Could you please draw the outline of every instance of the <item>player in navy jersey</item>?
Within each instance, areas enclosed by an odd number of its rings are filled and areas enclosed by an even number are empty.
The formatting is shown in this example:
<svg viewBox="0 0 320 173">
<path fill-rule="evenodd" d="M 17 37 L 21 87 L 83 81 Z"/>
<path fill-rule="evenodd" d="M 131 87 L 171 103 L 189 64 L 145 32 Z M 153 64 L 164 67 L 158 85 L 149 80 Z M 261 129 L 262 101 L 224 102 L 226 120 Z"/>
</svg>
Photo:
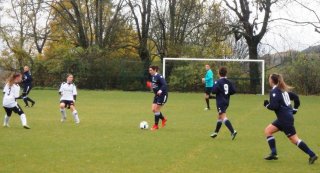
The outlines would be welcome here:
<svg viewBox="0 0 320 173">
<path fill-rule="evenodd" d="M 28 95 L 30 92 L 32 88 L 32 76 L 30 70 L 28 66 L 25 66 L 24 69 L 23 77 L 22 81 L 23 85 L 23 89 L 22 98 L 25 104 L 25 107 L 29 107 L 28 101 L 29 102 L 31 102 L 31 107 L 33 107 L 35 103 L 36 102 L 32 100 Z"/>
<path fill-rule="evenodd" d="M 162 127 L 166 126 L 167 118 L 164 117 L 161 111 L 161 109 L 166 102 L 167 102 L 168 96 L 168 91 L 167 84 L 165 80 L 162 75 L 158 74 L 158 67 L 156 66 L 150 66 L 149 70 L 149 74 L 151 75 L 152 88 L 155 95 L 154 98 L 152 106 L 152 110 L 154 114 L 155 118 L 155 123 L 151 129 L 153 131 L 158 130 L 159 128 L 158 124 L 161 118 L 162 122 Z"/>
<path fill-rule="evenodd" d="M 277 74 L 272 74 L 269 78 L 269 83 L 272 89 L 270 92 L 270 101 L 265 99 L 264 106 L 268 109 L 273 111 L 276 113 L 277 119 L 272 123 L 267 126 L 265 130 L 265 134 L 267 139 L 267 141 L 271 150 L 271 154 L 264 159 L 269 160 L 277 160 L 278 158 L 277 154 L 275 138 L 274 139 L 273 134 L 279 131 L 283 131 L 292 143 L 296 145 L 303 151 L 309 155 L 309 164 L 313 164 L 317 160 L 317 156 L 298 136 L 295 129 L 294 124 L 294 118 L 293 114 L 296 113 L 298 106 L 299 108 L 300 102 L 298 96 L 293 93 L 288 92 L 291 87 L 287 86 L 283 79 L 281 75 Z M 291 100 L 295 101 L 294 110 L 291 106 Z"/>
<path fill-rule="evenodd" d="M 231 133 L 231 137 L 233 141 L 234 140 L 237 134 L 237 132 L 233 127 L 230 121 L 231 120 L 228 120 L 226 112 L 229 105 L 231 95 L 235 94 L 235 88 L 233 84 L 227 79 L 227 68 L 222 66 L 219 70 L 219 74 L 220 78 L 216 83 L 213 88 L 213 93 L 216 94 L 216 104 L 218 112 L 218 118 L 215 131 L 211 135 L 212 138 L 218 137 L 217 136 L 223 122 L 225 124 Z"/>
<path fill-rule="evenodd" d="M 12 114 L 12 112 L 17 113 L 20 117 L 22 125 L 25 129 L 30 129 L 30 128 L 27 124 L 27 122 L 26 115 L 18 104 L 16 100 L 20 98 L 21 98 L 20 93 L 20 88 L 19 84 L 22 80 L 22 75 L 19 73 L 13 73 L 8 79 L 6 84 L 3 90 L 4 95 L 3 98 L 3 109 L 4 107 L 6 113 L 3 126 L 5 127 L 9 127 L 9 121 Z"/>
</svg>

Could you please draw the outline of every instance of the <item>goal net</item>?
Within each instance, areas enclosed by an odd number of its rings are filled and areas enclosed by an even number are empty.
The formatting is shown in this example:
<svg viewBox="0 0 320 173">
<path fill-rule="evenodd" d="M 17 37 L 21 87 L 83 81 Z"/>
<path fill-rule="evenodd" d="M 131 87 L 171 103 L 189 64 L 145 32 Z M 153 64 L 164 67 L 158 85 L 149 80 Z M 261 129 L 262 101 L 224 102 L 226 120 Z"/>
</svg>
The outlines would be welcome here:
<svg viewBox="0 0 320 173">
<path fill-rule="evenodd" d="M 227 67 L 228 71 L 228 79 L 232 81 L 235 85 L 238 93 L 243 93 L 260 94 L 264 95 L 265 91 L 265 64 L 264 60 L 233 59 L 211 59 L 189 58 L 163 58 L 163 65 L 162 74 L 166 79 L 168 83 L 170 91 L 193 92 L 199 92 L 204 91 L 204 84 L 202 83 L 202 79 L 205 75 L 206 72 L 205 67 L 206 64 L 210 65 L 212 70 L 214 74 L 214 80 L 218 80 L 218 71 L 219 67 L 223 66 Z M 249 69 L 250 63 L 257 63 L 259 68 L 259 72 L 258 77 L 254 79 L 250 78 Z M 250 82 L 254 81 L 256 85 L 253 90 L 250 86 Z"/>
</svg>

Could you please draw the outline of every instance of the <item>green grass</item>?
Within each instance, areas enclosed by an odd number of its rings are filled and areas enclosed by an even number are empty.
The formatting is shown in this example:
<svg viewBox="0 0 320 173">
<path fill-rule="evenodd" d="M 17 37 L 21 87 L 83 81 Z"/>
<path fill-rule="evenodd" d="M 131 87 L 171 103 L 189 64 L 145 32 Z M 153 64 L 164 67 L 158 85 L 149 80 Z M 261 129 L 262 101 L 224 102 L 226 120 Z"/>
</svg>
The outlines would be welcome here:
<svg viewBox="0 0 320 173">
<path fill-rule="evenodd" d="M 139 122 L 146 119 L 151 126 L 154 118 L 151 109 L 152 94 L 145 92 L 127 92 L 79 91 L 77 106 L 81 122 L 80 126 L 74 124 L 69 110 L 67 123 L 61 124 L 58 106 L 59 99 L 56 91 L 44 90 L 33 90 L 30 96 L 36 100 L 37 104 L 34 108 L 24 109 L 32 130 L 26 130 L 21 127 L 20 121 L 17 115 L 13 115 L 10 121 L 11 128 L 0 128 L 0 173 L 116 173 L 129 172 L 136 173 L 140 172 L 181 173 L 206 173 L 210 172 L 221 173 L 248 173 L 263 172 L 299 173 L 320 172 L 320 161 L 310 166 L 307 162 L 308 157 L 299 149 L 290 143 L 283 133 L 277 133 L 276 137 L 279 157 L 279 161 L 266 161 L 262 158 L 270 152 L 263 133 L 264 127 L 276 118 L 273 112 L 265 110 L 262 104 L 266 97 L 251 95 L 236 95 L 232 98 L 231 105 L 228 112 L 229 118 L 239 133 L 235 141 L 231 141 L 230 135 L 224 125 L 217 139 L 212 140 L 209 136 L 215 126 L 216 114 L 215 110 L 203 112 L 204 104 L 203 94 L 170 93 L 168 102 L 162 111 L 169 119 L 167 127 L 156 132 L 138 129 Z M 301 97 L 302 105 L 296 117 L 296 127 L 299 135 L 318 155 L 320 146 L 319 135 L 320 116 L 319 109 L 320 97 Z"/>
</svg>

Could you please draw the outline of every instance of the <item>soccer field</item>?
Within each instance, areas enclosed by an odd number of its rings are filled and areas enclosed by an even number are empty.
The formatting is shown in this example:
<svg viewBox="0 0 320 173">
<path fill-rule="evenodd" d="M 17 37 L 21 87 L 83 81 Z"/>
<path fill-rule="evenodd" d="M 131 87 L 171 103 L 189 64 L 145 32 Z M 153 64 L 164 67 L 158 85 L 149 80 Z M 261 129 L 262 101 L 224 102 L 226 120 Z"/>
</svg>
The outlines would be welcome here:
<svg viewBox="0 0 320 173">
<path fill-rule="evenodd" d="M 33 90 L 30 97 L 37 101 L 34 108 L 24 108 L 31 130 L 26 130 L 21 127 L 20 119 L 15 113 L 10 120 L 10 128 L 0 128 L 0 173 L 136 173 L 140 172 L 179 173 L 260 173 L 266 172 L 299 173 L 320 172 L 320 159 L 313 165 L 308 165 L 308 156 L 295 146 L 281 132 L 275 135 L 278 149 L 279 161 L 266 161 L 262 158 L 270 152 L 264 136 L 263 130 L 275 117 L 274 113 L 265 109 L 262 105 L 263 101 L 268 96 L 244 95 L 236 95 L 232 97 L 228 113 L 229 118 L 238 132 L 237 137 L 233 142 L 227 129 L 224 125 L 219 135 L 215 140 L 209 137 L 216 124 L 216 110 L 203 111 L 205 102 L 202 93 L 169 93 L 169 99 L 163 110 L 164 115 L 168 117 L 168 122 L 166 127 L 155 132 L 138 129 L 140 121 L 147 120 L 151 126 L 153 122 L 153 115 L 150 108 L 154 94 L 147 92 L 93 91 L 80 90 L 78 95 L 77 108 L 81 121 L 80 125 L 75 125 L 69 110 L 67 122 L 60 124 L 59 99 L 57 91 L 47 90 Z M 301 97 L 302 105 L 296 117 L 296 126 L 299 136 L 319 155 L 320 143 L 319 139 L 320 113 L 320 96 Z M 1 123 L 5 112 L 1 110 Z M 211 101 L 212 108 L 216 102 Z M 24 105 L 20 99 L 20 105 Z"/>
</svg>

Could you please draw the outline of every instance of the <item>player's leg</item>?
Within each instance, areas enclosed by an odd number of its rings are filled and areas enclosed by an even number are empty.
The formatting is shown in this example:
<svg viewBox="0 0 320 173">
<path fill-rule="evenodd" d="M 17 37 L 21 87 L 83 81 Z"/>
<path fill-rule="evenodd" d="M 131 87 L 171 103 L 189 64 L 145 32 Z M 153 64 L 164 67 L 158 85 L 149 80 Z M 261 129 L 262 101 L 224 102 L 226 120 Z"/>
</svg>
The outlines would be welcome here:
<svg viewBox="0 0 320 173">
<path fill-rule="evenodd" d="M 60 107 L 61 117 L 61 122 L 65 122 L 66 118 L 66 105 L 65 101 L 61 101 L 59 107 Z"/>
<path fill-rule="evenodd" d="M 161 112 L 160 113 L 161 107 L 161 106 L 156 103 L 153 103 L 152 106 L 152 111 L 154 114 L 154 124 L 152 128 L 151 129 L 151 130 L 155 130 L 159 129 L 159 126 L 158 126 L 160 118 Z"/>
<path fill-rule="evenodd" d="M 74 103 L 71 103 L 70 106 L 70 108 L 72 112 L 74 119 L 75 123 L 78 124 L 80 123 L 80 121 L 77 110 L 76 109 Z"/>
<path fill-rule="evenodd" d="M 31 102 L 31 107 L 33 107 L 35 103 L 35 101 L 33 100 L 28 96 L 32 88 L 32 86 L 28 86 L 26 96 L 27 94 L 26 100 L 27 98 L 27 101 Z"/>
<path fill-rule="evenodd" d="M 3 126 L 5 127 L 9 127 L 9 121 L 12 114 L 12 110 L 13 109 L 4 107 L 6 114 L 4 118 L 4 122 Z"/>
<path fill-rule="evenodd" d="M 216 126 L 216 127 L 214 131 L 210 136 L 213 138 L 217 137 L 218 134 L 221 128 L 222 124 L 223 121 L 222 116 L 218 115 Z"/>
<path fill-rule="evenodd" d="M 279 127 L 276 127 L 280 125 L 277 125 L 278 121 L 276 121 L 271 124 L 270 124 L 266 127 L 264 132 L 269 146 L 271 151 L 271 154 L 268 156 L 264 158 L 267 160 L 276 160 L 278 159 L 277 154 L 276 146 L 276 142 L 274 137 L 273 134 L 279 131 Z"/>
<path fill-rule="evenodd" d="M 309 148 L 307 144 L 300 139 L 299 138 L 297 134 L 296 135 L 295 130 L 289 130 L 292 132 L 289 133 L 285 131 L 286 134 L 293 134 L 294 132 L 294 135 L 290 136 L 288 136 L 289 140 L 294 144 L 299 147 L 302 151 L 309 155 L 309 164 L 313 164 L 318 158 L 318 156 Z M 294 127 L 292 128 L 294 129 Z"/>
<path fill-rule="evenodd" d="M 210 90 L 207 86 L 205 89 L 205 96 L 204 94 L 206 104 L 206 108 L 203 110 L 210 110 L 210 103 L 209 98 L 211 93 L 212 92 L 208 90 Z"/>
<path fill-rule="evenodd" d="M 17 113 L 20 117 L 21 122 L 23 127 L 26 129 L 30 129 L 30 128 L 27 123 L 27 119 L 26 116 L 23 111 L 19 105 L 18 105 L 12 109 L 13 111 L 13 112 Z"/>
<path fill-rule="evenodd" d="M 29 107 L 28 101 L 27 97 L 28 99 L 27 95 L 28 89 L 30 87 L 26 86 L 23 88 L 22 98 L 25 104 L 25 107 Z"/>
<path fill-rule="evenodd" d="M 223 120 L 223 122 L 229 130 L 230 131 L 232 140 L 234 140 L 237 134 L 237 132 L 233 127 L 231 122 L 227 117 L 226 113 L 225 113 L 227 108 L 226 107 L 224 111 L 223 109 L 223 113 L 219 115 L 221 117 L 219 118 Z"/>
</svg>

